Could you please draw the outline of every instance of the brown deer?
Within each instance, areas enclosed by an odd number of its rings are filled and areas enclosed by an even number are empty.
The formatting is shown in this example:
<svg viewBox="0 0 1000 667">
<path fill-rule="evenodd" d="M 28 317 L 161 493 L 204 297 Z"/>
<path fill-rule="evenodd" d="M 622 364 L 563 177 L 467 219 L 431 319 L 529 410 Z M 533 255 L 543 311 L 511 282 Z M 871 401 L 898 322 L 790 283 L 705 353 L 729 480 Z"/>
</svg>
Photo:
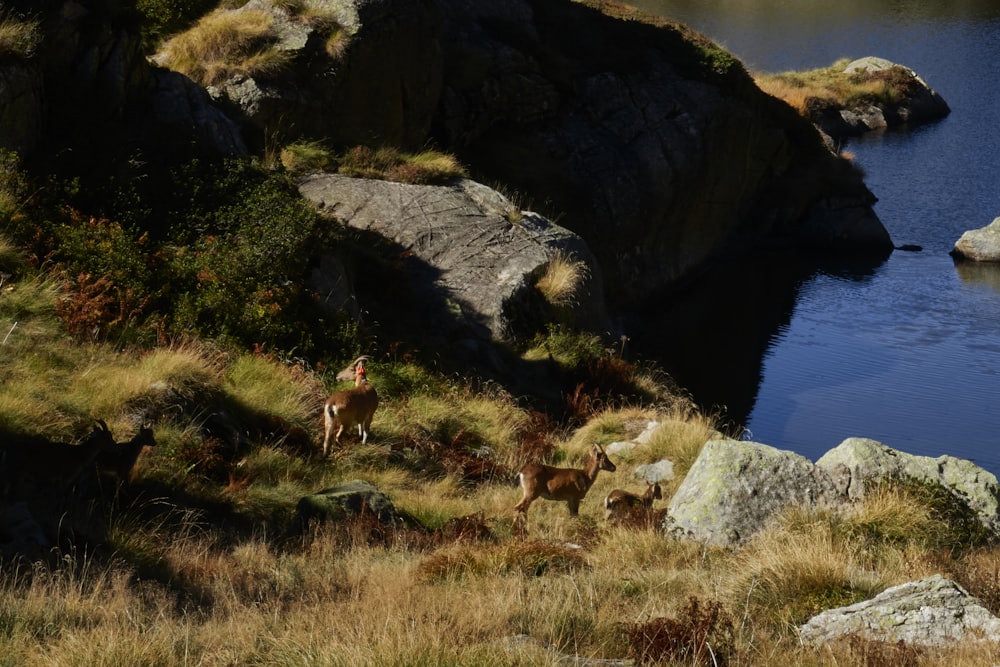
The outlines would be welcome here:
<svg viewBox="0 0 1000 667">
<path fill-rule="evenodd" d="M 2 448 L 0 459 L 5 479 L 5 493 L 19 497 L 41 491 L 68 495 L 86 472 L 92 470 L 98 455 L 114 451 L 117 445 L 109 428 L 103 420 L 98 420 L 97 425 L 79 444 L 52 442 L 45 440 L 8 444 Z"/>
<path fill-rule="evenodd" d="M 139 457 L 146 448 L 156 446 L 152 428 L 148 424 L 144 424 L 130 441 L 118 444 L 113 450 L 100 452 L 96 460 L 97 467 L 102 470 L 110 471 L 115 474 L 121 483 L 126 484 L 130 482 L 134 469 Z"/>
<path fill-rule="evenodd" d="M 357 427 L 363 445 L 367 442 L 373 417 L 379 403 L 379 399 L 376 389 L 367 379 L 364 363 L 369 357 L 362 355 L 336 376 L 338 381 L 355 381 L 355 387 L 335 392 L 329 396 L 324 407 L 325 434 L 323 445 L 324 458 L 329 452 L 330 440 L 332 433 L 336 443 L 340 445 L 340 437 L 346 428 Z M 335 424 L 339 424 L 335 434 L 333 433 Z"/>
<path fill-rule="evenodd" d="M 621 489 L 615 489 L 608 493 L 604 500 L 605 514 L 607 520 L 619 520 L 622 515 L 637 508 L 641 508 L 648 513 L 655 499 L 662 499 L 662 489 L 658 482 L 648 482 L 648 487 L 645 493 L 641 495 L 632 493 Z"/>
<path fill-rule="evenodd" d="M 605 470 L 613 472 L 617 469 L 602 448 L 595 444 L 591 450 L 587 464 L 584 469 L 554 467 L 537 463 L 529 463 L 520 470 L 519 479 L 523 492 L 522 500 L 514 506 L 515 518 L 515 527 L 523 530 L 528 509 L 533 501 L 540 497 L 547 500 L 566 501 L 571 516 L 577 517 L 580 503 L 591 487 L 600 471 Z"/>
</svg>

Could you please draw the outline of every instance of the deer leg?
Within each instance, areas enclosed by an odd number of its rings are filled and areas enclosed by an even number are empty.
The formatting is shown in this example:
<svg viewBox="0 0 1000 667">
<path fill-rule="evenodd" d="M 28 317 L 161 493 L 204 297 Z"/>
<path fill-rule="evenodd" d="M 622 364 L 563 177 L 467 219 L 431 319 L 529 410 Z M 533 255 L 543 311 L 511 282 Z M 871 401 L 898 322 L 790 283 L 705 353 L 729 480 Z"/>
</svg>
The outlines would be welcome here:
<svg viewBox="0 0 1000 667">
<path fill-rule="evenodd" d="M 567 501 L 569 509 L 570 515 L 574 517 L 578 516 L 579 507 L 580 501 L 579 499 L 572 498 Z"/>
<path fill-rule="evenodd" d="M 333 420 L 328 412 L 324 411 L 325 419 L 325 434 L 323 444 L 323 454 L 325 458 L 328 454 L 330 437 L 333 429 Z"/>
</svg>

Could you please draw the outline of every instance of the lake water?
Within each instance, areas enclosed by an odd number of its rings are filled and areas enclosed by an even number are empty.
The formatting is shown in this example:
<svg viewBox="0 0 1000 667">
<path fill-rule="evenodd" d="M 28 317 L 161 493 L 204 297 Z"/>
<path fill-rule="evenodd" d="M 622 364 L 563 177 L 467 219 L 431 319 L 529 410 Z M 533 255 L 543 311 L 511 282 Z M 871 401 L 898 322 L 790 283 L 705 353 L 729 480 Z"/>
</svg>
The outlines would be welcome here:
<svg viewBox="0 0 1000 667">
<path fill-rule="evenodd" d="M 1000 477 L 1000 266 L 956 264 L 948 254 L 963 231 L 984 226 L 1000 215 L 1000 2 L 979 0 L 940 2 L 853 0 L 835 2 L 812 0 L 645 0 L 630 4 L 687 23 L 731 51 L 751 70 L 776 72 L 824 67 L 844 57 L 879 56 L 912 68 L 947 101 L 953 112 L 945 120 L 909 131 L 871 134 L 844 146 L 866 173 L 866 183 L 880 200 L 874 208 L 896 244 L 919 244 L 923 252 L 897 252 L 876 265 L 774 266 L 769 262 L 732 267 L 665 313 L 663 321 L 686 324 L 669 343 L 684 352 L 662 362 L 704 407 L 724 405 L 730 418 L 748 429 L 745 438 L 801 453 L 814 460 L 849 436 L 870 437 L 905 452 L 934 456 L 946 454 L 970 458 Z"/>
</svg>

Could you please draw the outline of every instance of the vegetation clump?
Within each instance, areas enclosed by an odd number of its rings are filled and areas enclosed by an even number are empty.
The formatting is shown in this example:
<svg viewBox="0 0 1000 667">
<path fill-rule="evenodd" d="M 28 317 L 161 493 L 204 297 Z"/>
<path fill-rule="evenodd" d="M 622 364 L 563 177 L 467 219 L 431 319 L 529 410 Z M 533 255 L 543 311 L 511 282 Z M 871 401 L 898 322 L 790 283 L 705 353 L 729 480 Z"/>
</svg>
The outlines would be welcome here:
<svg viewBox="0 0 1000 667">
<path fill-rule="evenodd" d="M 233 11 L 219 9 L 207 15 L 189 30 L 174 37 L 165 44 L 161 64 L 186 75 L 204 86 L 214 86 L 237 74 L 252 76 L 276 76 L 288 66 L 291 56 L 289 52 L 276 48 L 277 37 L 273 29 L 274 18 L 266 12 L 257 10 Z"/>
<path fill-rule="evenodd" d="M 357 146 L 345 152 L 339 157 L 337 171 L 341 174 L 354 177 L 379 179 L 412 184 L 441 184 L 453 179 L 467 176 L 467 172 L 454 156 L 431 150 L 411 154 L 389 146 L 374 149 L 366 146 Z"/>
<path fill-rule="evenodd" d="M 774 74 L 756 74 L 755 81 L 763 91 L 788 103 L 802 115 L 809 118 L 815 113 L 828 109 L 852 108 L 864 104 L 871 104 L 884 108 L 891 107 L 912 96 L 917 85 L 911 72 L 905 68 L 897 66 L 877 71 L 860 71 L 849 73 L 845 70 L 850 61 L 842 59 L 827 67 L 806 71 L 797 71 Z"/>
<path fill-rule="evenodd" d="M 41 41 L 41 35 L 40 26 L 38 20 L 21 18 L 12 11 L 7 9 L 0 9 L 0 63 L 11 61 L 22 61 L 30 59 L 35 53 Z"/>
</svg>

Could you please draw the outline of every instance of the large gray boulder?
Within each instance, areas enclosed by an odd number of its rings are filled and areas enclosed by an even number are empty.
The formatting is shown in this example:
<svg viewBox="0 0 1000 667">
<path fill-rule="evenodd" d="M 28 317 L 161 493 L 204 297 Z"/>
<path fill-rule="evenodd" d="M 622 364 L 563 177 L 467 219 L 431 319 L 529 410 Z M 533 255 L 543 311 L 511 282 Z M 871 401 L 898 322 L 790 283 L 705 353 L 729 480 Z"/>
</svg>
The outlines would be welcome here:
<svg viewBox="0 0 1000 667">
<path fill-rule="evenodd" d="M 1000 485 L 995 475 L 968 460 L 949 456 L 931 457 L 914 455 L 898 451 L 874 440 L 863 438 L 848 438 L 835 448 L 826 453 L 816 462 L 816 466 L 827 471 L 838 483 L 838 490 L 851 500 L 863 498 L 867 488 L 881 480 L 898 480 L 939 485 L 949 491 L 963 504 L 974 512 L 984 527 L 993 534 L 1000 534 Z"/>
<path fill-rule="evenodd" d="M 738 546 L 764 527 L 780 511 L 791 506 L 834 506 L 844 501 L 832 476 L 801 455 L 758 443 L 717 438 L 706 443 L 670 502 L 662 528 L 672 535 L 719 546 Z"/>
<path fill-rule="evenodd" d="M 397 245 L 400 256 L 410 260 L 405 265 L 408 286 L 422 302 L 421 328 L 427 333 L 474 347 L 485 341 L 512 340 L 534 331 L 537 322 L 554 320 L 555 312 L 545 316 L 546 305 L 534 283 L 557 255 L 583 262 L 587 270 L 573 301 L 559 307 L 559 315 L 571 318 L 573 324 L 598 332 L 609 328 L 599 268 L 582 238 L 534 213 L 521 211 L 496 191 L 470 180 L 460 179 L 450 186 L 415 185 L 319 173 L 303 178 L 298 188 L 304 197 L 313 202 L 321 213 L 355 229 L 376 233 Z"/>
<path fill-rule="evenodd" d="M 797 454 L 757 443 L 724 439 L 710 440 L 704 447 L 671 501 L 662 528 L 672 535 L 721 546 L 739 546 L 755 533 L 764 528 L 777 513 L 790 506 L 846 508 L 864 497 L 867 490 L 883 481 L 903 481 L 939 486 L 951 493 L 954 499 L 975 516 L 990 535 L 1000 535 L 1000 485 L 994 475 L 968 460 L 947 456 L 933 458 L 896 451 L 879 442 L 863 438 L 848 438 L 814 463 Z"/>
<path fill-rule="evenodd" d="M 951 254 L 956 258 L 980 262 L 1000 262 L 1000 217 L 996 217 L 988 226 L 964 232 L 955 244 Z"/>
<path fill-rule="evenodd" d="M 806 644 L 818 645 L 844 636 L 856 636 L 871 640 L 893 644 L 899 642 L 920 646 L 941 646 L 972 641 L 1000 641 L 1000 620 L 959 585 L 939 575 L 893 587 L 870 600 L 845 607 L 824 611 L 799 628 L 800 639 Z"/>
</svg>

